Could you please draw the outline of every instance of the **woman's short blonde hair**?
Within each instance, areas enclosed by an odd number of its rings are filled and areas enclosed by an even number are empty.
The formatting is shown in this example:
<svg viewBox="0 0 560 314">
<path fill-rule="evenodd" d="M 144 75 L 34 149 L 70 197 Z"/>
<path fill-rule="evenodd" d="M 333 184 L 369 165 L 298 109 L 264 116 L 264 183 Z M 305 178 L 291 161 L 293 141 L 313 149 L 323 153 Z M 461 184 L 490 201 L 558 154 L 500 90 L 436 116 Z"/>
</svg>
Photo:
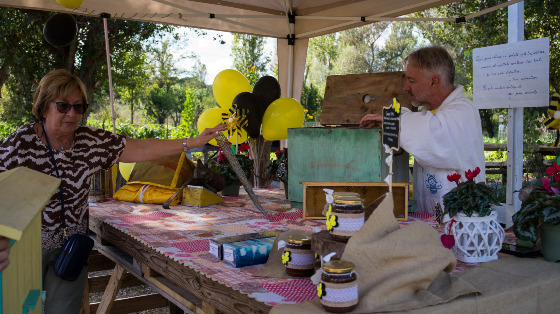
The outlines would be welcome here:
<svg viewBox="0 0 560 314">
<path fill-rule="evenodd" d="M 33 97 L 33 102 L 32 113 L 38 121 L 43 121 L 44 119 L 43 115 L 48 110 L 49 102 L 59 98 L 63 98 L 71 94 L 77 89 L 81 91 L 83 103 L 87 103 L 87 95 L 85 86 L 79 78 L 66 69 L 57 69 L 48 73 L 42 78 L 37 87 Z"/>
</svg>

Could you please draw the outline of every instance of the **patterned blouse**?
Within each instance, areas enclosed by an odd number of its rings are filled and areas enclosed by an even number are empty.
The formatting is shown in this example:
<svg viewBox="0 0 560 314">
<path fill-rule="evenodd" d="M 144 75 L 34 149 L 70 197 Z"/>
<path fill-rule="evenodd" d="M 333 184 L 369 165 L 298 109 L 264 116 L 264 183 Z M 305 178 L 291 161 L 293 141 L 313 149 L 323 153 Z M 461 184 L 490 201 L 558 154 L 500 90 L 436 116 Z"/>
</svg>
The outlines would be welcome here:
<svg viewBox="0 0 560 314">
<path fill-rule="evenodd" d="M 76 233 L 86 234 L 89 214 L 88 198 L 91 178 L 94 173 L 102 169 L 109 169 L 118 159 L 122 153 L 126 143 L 125 137 L 104 130 L 86 126 L 80 126 L 75 132 L 75 139 L 71 149 L 64 151 L 60 151 L 51 146 L 62 181 L 66 223 L 68 228 L 68 238 Z M 23 166 L 56 177 L 56 173 L 52 163 L 48 147 L 42 142 L 33 129 L 33 123 L 21 127 L 7 138 L 0 143 L 0 172 Z M 58 189 L 47 204 L 46 209 L 42 214 L 42 249 L 60 248 L 64 243 L 62 226 L 60 193 Z"/>
</svg>

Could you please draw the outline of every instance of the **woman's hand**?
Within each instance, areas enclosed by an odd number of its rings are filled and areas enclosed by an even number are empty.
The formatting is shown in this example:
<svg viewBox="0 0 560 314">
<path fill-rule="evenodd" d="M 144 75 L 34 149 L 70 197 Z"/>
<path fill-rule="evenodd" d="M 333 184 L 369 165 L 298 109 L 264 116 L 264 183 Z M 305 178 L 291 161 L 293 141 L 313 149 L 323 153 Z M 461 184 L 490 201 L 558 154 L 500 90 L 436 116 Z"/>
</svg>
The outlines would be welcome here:
<svg viewBox="0 0 560 314">
<path fill-rule="evenodd" d="M 227 125 L 223 123 L 221 123 L 212 128 L 206 128 L 194 139 L 201 142 L 202 144 L 201 146 L 205 145 L 209 141 L 213 139 L 217 136 L 218 136 L 218 132 L 224 131 L 227 130 Z"/>
<path fill-rule="evenodd" d="M 363 128 L 381 128 L 382 124 L 382 116 L 379 114 L 367 114 L 361 119 L 360 123 L 360 127 Z"/>
</svg>

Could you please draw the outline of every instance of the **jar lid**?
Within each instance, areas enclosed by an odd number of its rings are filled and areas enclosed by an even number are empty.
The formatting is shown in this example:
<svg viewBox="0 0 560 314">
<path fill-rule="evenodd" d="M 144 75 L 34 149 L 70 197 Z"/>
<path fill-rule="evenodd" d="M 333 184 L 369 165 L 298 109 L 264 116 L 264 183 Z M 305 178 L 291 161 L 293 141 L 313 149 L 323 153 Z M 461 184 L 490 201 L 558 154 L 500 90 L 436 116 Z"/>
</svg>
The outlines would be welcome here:
<svg viewBox="0 0 560 314">
<path fill-rule="evenodd" d="M 293 235 L 288 238 L 288 243 L 295 244 L 310 244 L 312 239 L 306 236 L 297 235 Z"/>
<path fill-rule="evenodd" d="M 333 196 L 334 198 L 341 197 L 351 196 L 360 197 L 360 194 L 356 192 L 347 192 L 342 191 L 338 192 L 333 192 Z"/>
<path fill-rule="evenodd" d="M 338 197 L 334 199 L 334 203 L 341 204 L 362 204 L 363 200 L 361 198 L 353 196 L 346 196 L 344 197 Z"/>
<path fill-rule="evenodd" d="M 332 260 L 322 265 L 323 266 L 323 270 L 329 273 L 348 273 L 354 270 L 356 266 L 352 262 L 344 260 Z"/>
</svg>

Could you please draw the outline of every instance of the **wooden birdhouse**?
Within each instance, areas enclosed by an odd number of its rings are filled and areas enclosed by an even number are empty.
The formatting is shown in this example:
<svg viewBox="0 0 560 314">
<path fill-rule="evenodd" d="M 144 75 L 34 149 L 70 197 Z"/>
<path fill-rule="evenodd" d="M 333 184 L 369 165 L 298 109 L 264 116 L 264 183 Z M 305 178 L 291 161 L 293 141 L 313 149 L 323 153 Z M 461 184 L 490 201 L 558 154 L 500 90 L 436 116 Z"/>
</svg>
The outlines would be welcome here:
<svg viewBox="0 0 560 314">
<path fill-rule="evenodd" d="M 41 248 L 41 211 L 54 193 L 56 193 L 60 183 L 59 179 L 27 168 L 21 167 L 0 173 L 0 235 L 11 239 L 10 243 L 9 266 L 0 275 L 0 314 L 23 313 L 42 313 L 42 304 L 40 300 L 42 287 Z"/>
</svg>

